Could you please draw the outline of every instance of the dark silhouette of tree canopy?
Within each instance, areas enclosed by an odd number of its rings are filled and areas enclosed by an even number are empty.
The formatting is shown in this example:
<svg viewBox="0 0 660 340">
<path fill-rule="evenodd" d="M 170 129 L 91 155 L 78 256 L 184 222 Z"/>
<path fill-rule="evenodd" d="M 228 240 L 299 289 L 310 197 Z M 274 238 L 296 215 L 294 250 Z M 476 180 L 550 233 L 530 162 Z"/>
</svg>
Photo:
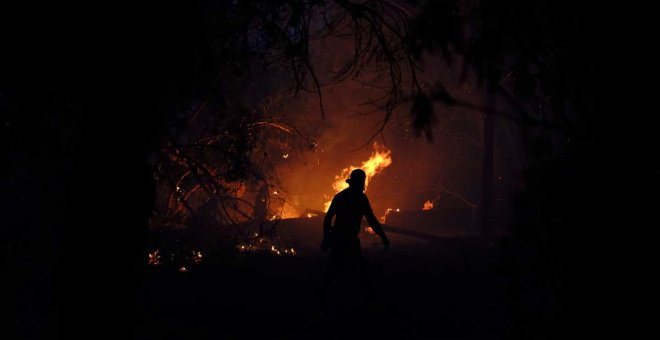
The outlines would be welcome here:
<svg viewBox="0 0 660 340">
<path fill-rule="evenodd" d="M 566 238 L 569 234 L 577 235 L 574 228 L 583 228 L 579 218 L 571 222 L 569 218 L 580 204 L 577 196 L 565 197 L 576 190 L 579 173 L 585 165 L 580 158 L 591 145 L 593 125 L 589 121 L 594 109 L 594 90 L 593 45 L 588 6 L 572 5 L 550 1 L 514 1 L 500 2 L 460 1 L 421 1 L 419 14 L 412 19 L 411 39 L 414 43 L 416 56 L 428 51 L 440 53 L 449 63 L 459 63 L 466 74 L 474 74 L 483 87 L 484 99 L 482 104 L 464 103 L 455 99 L 440 82 L 427 93 L 420 93 L 413 106 L 417 131 L 428 131 L 433 115 L 431 101 L 438 101 L 448 106 L 460 106 L 478 110 L 484 113 L 483 148 L 484 152 L 481 211 L 485 234 L 489 234 L 493 197 L 493 126 L 502 120 L 521 124 L 527 151 L 528 166 L 526 170 L 524 191 L 518 194 L 512 240 L 505 248 L 510 262 L 504 269 L 511 277 L 511 315 L 513 326 L 507 330 L 512 337 L 556 336 L 573 320 L 567 313 L 559 313 L 560 309 L 575 307 L 570 291 L 564 288 L 571 272 L 570 257 L 578 253 L 574 243 Z M 537 279 L 544 283 L 542 287 L 534 284 Z M 526 262 L 525 258 L 533 258 L 533 262 Z"/>
</svg>

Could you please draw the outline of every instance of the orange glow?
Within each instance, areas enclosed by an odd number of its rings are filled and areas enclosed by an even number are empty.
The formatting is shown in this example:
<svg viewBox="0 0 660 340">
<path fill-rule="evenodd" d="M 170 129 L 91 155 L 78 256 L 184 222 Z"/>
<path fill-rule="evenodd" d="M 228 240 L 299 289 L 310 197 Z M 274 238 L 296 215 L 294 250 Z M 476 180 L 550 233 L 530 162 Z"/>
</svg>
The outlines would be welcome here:
<svg viewBox="0 0 660 340">
<path fill-rule="evenodd" d="M 427 200 L 424 204 L 423 207 L 423 211 L 427 211 L 433 209 L 433 203 L 431 201 Z"/>
<path fill-rule="evenodd" d="M 274 219 L 280 218 L 281 219 L 285 219 L 296 218 L 300 217 L 300 214 L 294 205 L 293 202 L 288 202 L 288 201 L 283 204 L 280 208 L 276 209 L 277 214 Z"/>
<path fill-rule="evenodd" d="M 335 176 L 335 180 L 332 186 L 335 193 L 337 193 L 347 188 L 349 184 L 344 181 L 349 177 L 351 171 L 359 168 L 365 171 L 366 175 L 367 175 L 365 183 L 365 192 L 369 183 L 370 179 L 392 163 L 391 150 L 386 149 L 384 146 L 380 146 L 375 142 L 373 146 L 373 151 L 369 159 L 361 163 L 361 166 L 351 166 L 343 169 L 340 175 Z M 327 211 L 331 203 L 331 199 L 324 204 L 324 211 Z"/>
<path fill-rule="evenodd" d="M 370 234 L 375 234 L 375 233 L 371 227 L 367 227 L 366 226 L 365 231 Z"/>
<path fill-rule="evenodd" d="M 391 208 L 387 208 L 383 216 L 380 217 L 380 221 L 381 223 L 385 223 L 387 219 L 387 216 L 394 210 Z"/>
</svg>

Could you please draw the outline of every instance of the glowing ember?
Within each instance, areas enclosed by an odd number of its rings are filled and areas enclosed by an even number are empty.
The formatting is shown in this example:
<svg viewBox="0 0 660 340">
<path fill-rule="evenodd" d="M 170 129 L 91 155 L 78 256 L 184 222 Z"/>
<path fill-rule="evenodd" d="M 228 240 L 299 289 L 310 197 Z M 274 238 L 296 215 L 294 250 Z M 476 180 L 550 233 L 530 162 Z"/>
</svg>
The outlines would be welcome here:
<svg viewBox="0 0 660 340">
<path fill-rule="evenodd" d="M 366 227 L 364 230 L 370 234 L 375 234 L 375 233 L 371 227 Z"/>
<path fill-rule="evenodd" d="M 157 265 L 161 264 L 160 259 L 160 254 L 159 250 L 156 250 L 148 254 L 148 264 L 151 265 Z"/>
<path fill-rule="evenodd" d="M 199 264 L 202 262 L 203 256 L 201 252 L 199 251 L 193 251 L 193 261 L 195 264 Z"/>
<path fill-rule="evenodd" d="M 365 192 L 369 183 L 370 179 L 392 163 L 391 155 L 391 151 L 382 146 L 380 146 L 375 142 L 373 146 L 373 151 L 370 157 L 367 161 L 362 162 L 361 166 L 351 166 L 343 169 L 340 175 L 336 176 L 332 186 L 336 194 L 349 186 L 345 181 L 349 176 L 351 171 L 359 168 L 365 171 L 367 177 L 365 183 Z M 324 211 L 327 211 L 332 200 L 325 202 Z"/>
<path fill-rule="evenodd" d="M 423 211 L 427 211 L 433 209 L 433 203 L 431 201 L 427 200 L 424 204 L 423 207 Z"/>
<path fill-rule="evenodd" d="M 293 248 L 280 248 L 273 244 L 269 244 L 269 242 L 265 242 L 263 238 L 262 238 L 255 242 L 249 242 L 237 245 L 237 250 L 242 253 L 269 254 L 279 256 L 293 256 L 297 255 L 297 251 Z"/>
<path fill-rule="evenodd" d="M 187 267 L 183 266 L 182 265 L 179 269 L 180 272 L 186 272 L 188 271 Z"/>
</svg>

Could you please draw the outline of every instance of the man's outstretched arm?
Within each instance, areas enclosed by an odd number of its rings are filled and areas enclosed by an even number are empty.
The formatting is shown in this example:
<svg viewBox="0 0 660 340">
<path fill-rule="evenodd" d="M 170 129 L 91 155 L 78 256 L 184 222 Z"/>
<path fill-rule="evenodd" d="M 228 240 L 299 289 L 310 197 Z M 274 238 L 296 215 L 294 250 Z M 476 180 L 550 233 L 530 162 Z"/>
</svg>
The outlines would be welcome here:
<svg viewBox="0 0 660 340">
<path fill-rule="evenodd" d="M 386 251 L 389 247 L 389 241 L 379 221 L 375 216 L 371 207 L 368 200 L 365 194 L 365 199 L 364 214 L 370 227 L 378 236 L 380 236 Z"/>
</svg>

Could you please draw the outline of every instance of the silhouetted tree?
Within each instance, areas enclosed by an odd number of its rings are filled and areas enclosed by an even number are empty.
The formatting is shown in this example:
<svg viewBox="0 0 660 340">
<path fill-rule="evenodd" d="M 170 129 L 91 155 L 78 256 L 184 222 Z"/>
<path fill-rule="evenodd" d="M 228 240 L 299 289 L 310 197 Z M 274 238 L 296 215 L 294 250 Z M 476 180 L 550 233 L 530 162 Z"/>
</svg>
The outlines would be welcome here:
<svg viewBox="0 0 660 340">
<path fill-rule="evenodd" d="M 611 169 L 605 169 L 607 137 L 598 131 L 609 131 L 617 125 L 612 123 L 613 103 L 620 111 L 640 97 L 618 87 L 627 78 L 615 73 L 603 78 L 605 65 L 619 65 L 610 56 L 620 54 L 625 45 L 616 45 L 619 41 L 633 40 L 639 24 L 630 25 L 625 6 L 608 7 L 550 1 L 499 1 L 415 1 L 418 10 L 411 22 L 410 40 L 415 44 L 416 55 L 430 52 L 442 55 L 447 62 L 460 64 L 467 74 L 475 75 L 482 86 L 485 100 L 480 104 L 458 101 L 441 84 L 419 96 L 448 105 L 474 109 L 484 115 L 482 222 L 487 223 L 492 197 L 492 127 L 503 120 L 517 123 L 521 128 L 523 145 L 526 149 L 523 182 L 516 200 L 512 236 L 503 241 L 509 263 L 503 269 L 511 280 L 509 299 L 511 324 L 505 337 L 556 337 L 570 326 L 588 323 L 577 317 L 595 311 L 585 306 L 596 305 L 583 282 L 580 268 L 589 267 L 603 251 L 588 257 L 582 248 L 604 231 L 596 221 L 602 221 L 600 209 L 607 205 L 603 189 L 608 176 L 618 176 L 619 163 Z M 413 116 L 420 117 L 419 131 L 427 130 L 434 113 L 413 107 Z M 637 54 L 636 71 L 648 66 L 644 54 Z M 599 93 L 608 93 L 612 97 L 596 102 Z M 610 26 L 610 19 L 620 24 Z M 491 226 L 484 225 L 487 235 Z M 610 54 L 608 46 L 617 51 Z"/>
</svg>

